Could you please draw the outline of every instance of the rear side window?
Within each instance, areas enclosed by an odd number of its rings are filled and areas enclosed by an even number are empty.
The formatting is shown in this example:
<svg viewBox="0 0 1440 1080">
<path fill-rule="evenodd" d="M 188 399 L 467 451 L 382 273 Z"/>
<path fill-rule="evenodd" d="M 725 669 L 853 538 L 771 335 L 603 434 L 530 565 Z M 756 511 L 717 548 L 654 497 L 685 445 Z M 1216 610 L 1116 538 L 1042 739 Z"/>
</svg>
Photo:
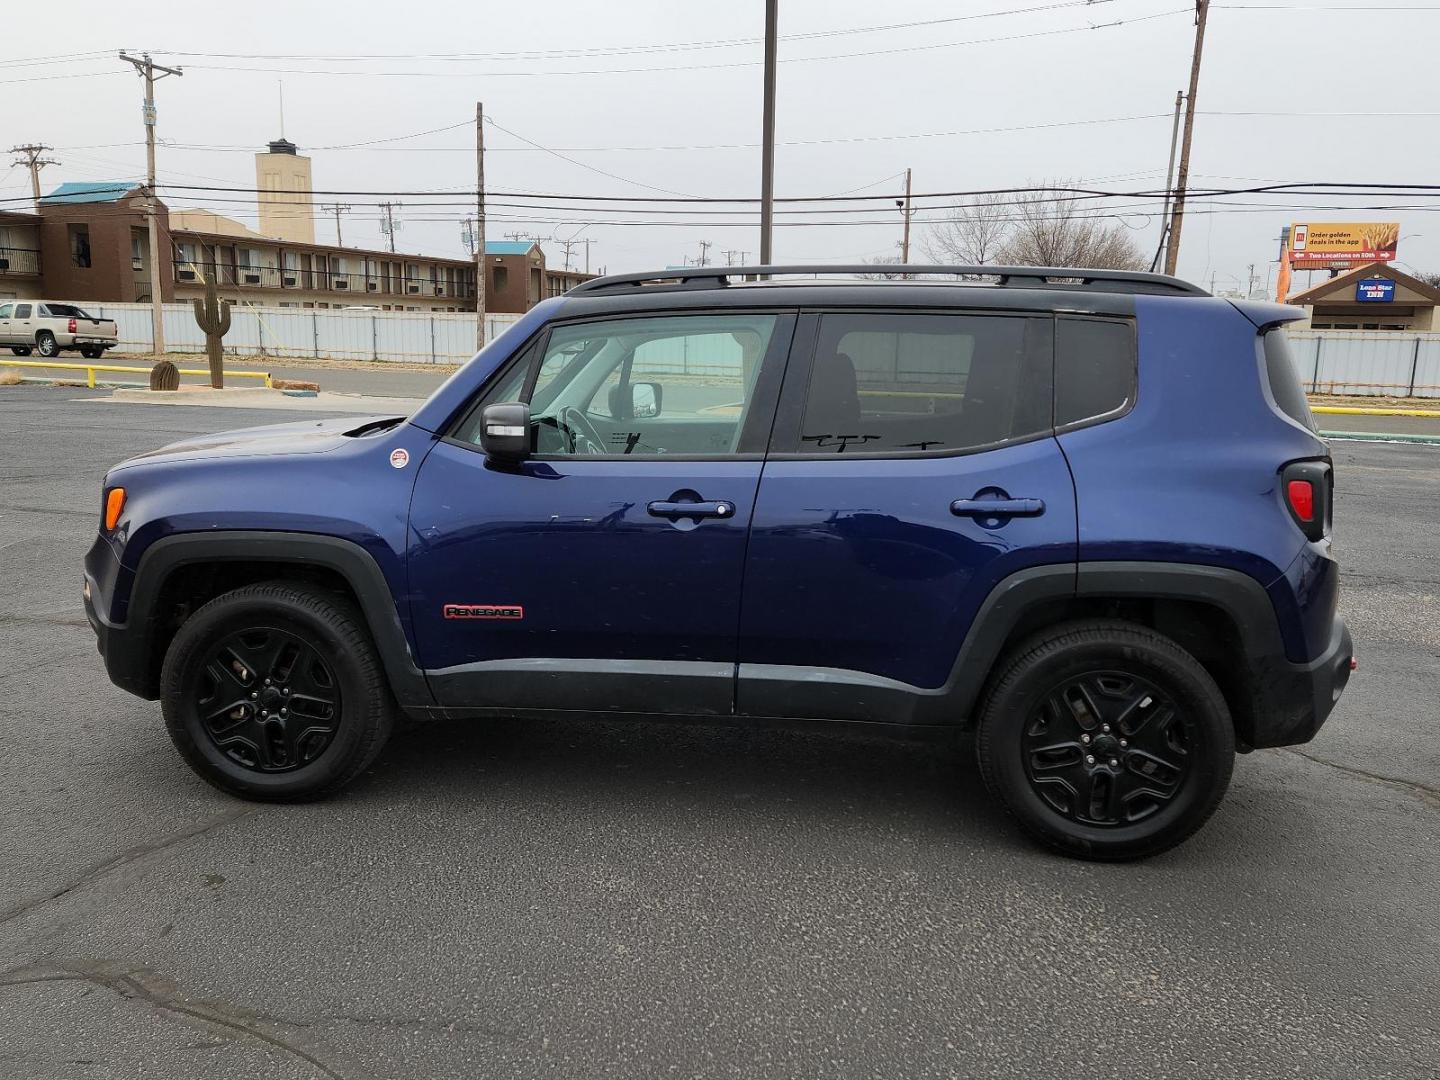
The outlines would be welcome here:
<svg viewBox="0 0 1440 1080">
<path fill-rule="evenodd" d="M 1317 430 L 1315 421 L 1297 371 L 1287 337 L 1282 329 L 1275 328 L 1263 335 L 1263 346 L 1266 375 L 1271 392 L 1277 406 L 1288 416 L 1311 431 Z"/>
<path fill-rule="evenodd" d="M 32 307 L 30 304 L 20 304 L 16 306 L 14 317 L 17 318 L 26 319 L 31 317 Z"/>
<path fill-rule="evenodd" d="M 1124 321 L 1061 317 L 1056 321 L 1055 372 L 1055 426 L 1062 428 L 1121 413 L 1134 403 L 1137 383 L 1136 346 L 1133 325 Z"/>
<path fill-rule="evenodd" d="M 995 315 L 830 314 L 821 317 L 803 416 L 799 452 L 812 454 L 956 452 L 1032 436 L 1050 430 L 1050 382 L 1049 319 Z"/>
</svg>

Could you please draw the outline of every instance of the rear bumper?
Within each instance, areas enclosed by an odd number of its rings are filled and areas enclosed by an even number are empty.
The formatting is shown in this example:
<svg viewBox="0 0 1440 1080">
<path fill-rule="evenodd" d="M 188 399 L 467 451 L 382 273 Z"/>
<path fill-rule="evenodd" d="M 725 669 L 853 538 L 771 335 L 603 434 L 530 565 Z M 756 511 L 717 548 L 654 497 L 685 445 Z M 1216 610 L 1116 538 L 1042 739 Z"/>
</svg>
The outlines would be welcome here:
<svg viewBox="0 0 1440 1080">
<path fill-rule="evenodd" d="M 1278 659 L 1260 664 L 1256 676 L 1255 708 L 1249 747 L 1256 748 L 1292 745 L 1308 742 L 1314 737 L 1333 710 L 1348 682 L 1352 669 L 1353 649 L 1352 638 L 1342 618 L 1333 619 L 1328 647 L 1309 663 L 1297 664 Z"/>
</svg>

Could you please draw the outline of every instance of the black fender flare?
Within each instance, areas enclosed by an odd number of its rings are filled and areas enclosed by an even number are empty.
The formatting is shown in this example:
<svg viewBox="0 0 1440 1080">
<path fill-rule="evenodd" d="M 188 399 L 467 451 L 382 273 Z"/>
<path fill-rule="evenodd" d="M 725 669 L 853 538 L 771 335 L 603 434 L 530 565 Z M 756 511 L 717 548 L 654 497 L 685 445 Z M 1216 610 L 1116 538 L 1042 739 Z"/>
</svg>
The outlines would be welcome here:
<svg viewBox="0 0 1440 1080">
<path fill-rule="evenodd" d="M 138 672 L 148 669 L 158 612 L 156 608 L 168 578 L 182 566 L 222 562 L 259 562 L 302 567 L 321 567 L 339 574 L 352 589 L 384 665 L 392 691 L 403 709 L 424 709 L 435 705 L 427 681 L 415 662 L 397 610 L 397 602 L 376 560 L 358 544 L 338 537 L 307 533 L 238 530 L 175 534 L 156 541 L 142 554 L 130 595 L 125 629 L 113 628 L 110 639 L 128 639 L 125 651 L 132 657 L 131 680 L 138 679 Z M 159 689 L 146 687 L 152 691 L 144 696 L 153 697 Z M 107 653 L 107 666 L 113 662 Z"/>
</svg>

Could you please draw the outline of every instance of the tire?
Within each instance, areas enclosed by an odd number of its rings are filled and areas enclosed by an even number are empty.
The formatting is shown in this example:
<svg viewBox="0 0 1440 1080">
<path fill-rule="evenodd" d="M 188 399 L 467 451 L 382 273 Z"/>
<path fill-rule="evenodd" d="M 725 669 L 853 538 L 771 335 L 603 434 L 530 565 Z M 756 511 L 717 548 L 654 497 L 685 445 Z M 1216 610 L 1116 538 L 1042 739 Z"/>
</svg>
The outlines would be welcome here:
<svg viewBox="0 0 1440 1080">
<path fill-rule="evenodd" d="M 82 357 L 86 359 L 95 360 L 101 359 L 104 353 L 104 349 L 98 348 L 82 348 L 80 351 Z"/>
<path fill-rule="evenodd" d="M 32 349 L 27 346 L 14 346 L 10 348 L 14 355 L 21 356 L 27 356 L 31 354 Z"/>
<path fill-rule="evenodd" d="M 362 616 L 345 600 L 316 587 L 281 580 L 246 586 L 209 601 L 181 625 L 165 656 L 161 676 L 161 703 L 167 729 L 182 758 L 207 782 L 228 793 L 256 801 L 293 802 L 323 798 L 348 784 L 374 761 L 392 731 L 396 709 L 380 660 Z"/>
<path fill-rule="evenodd" d="M 1228 786 L 1234 762 L 1234 729 L 1228 707 L 1213 679 L 1194 658 L 1169 638 L 1135 624 L 1109 620 L 1080 622 L 1053 628 L 1026 641 L 998 664 L 979 718 L 976 743 L 979 765 L 987 787 L 1031 835 L 1064 854 L 1095 860 L 1128 860 L 1154 855 L 1179 843 L 1197 831 L 1217 808 Z"/>
<path fill-rule="evenodd" d="M 40 356 L 48 358 L 54 357 L 60 354 L 61 350 L 53 334 L 48 331 L 40 331 L 36 340 L 36 350 Z"/>
</svg>

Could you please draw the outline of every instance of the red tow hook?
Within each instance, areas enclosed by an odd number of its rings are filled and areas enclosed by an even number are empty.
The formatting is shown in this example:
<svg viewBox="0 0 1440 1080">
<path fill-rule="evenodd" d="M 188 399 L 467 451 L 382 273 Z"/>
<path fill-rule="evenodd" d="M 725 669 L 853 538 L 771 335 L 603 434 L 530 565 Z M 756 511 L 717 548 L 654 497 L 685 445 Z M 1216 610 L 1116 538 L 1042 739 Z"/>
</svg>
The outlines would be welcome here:
<svg viewBox="0 0 1440 1080">
<path fill-rule="evenodd" d="M 1353 672 L 1357 671 L 1359 666 L 1358 658 L 1352 655 L 1349 661 L 1349 670 Z"/>
</svg>

